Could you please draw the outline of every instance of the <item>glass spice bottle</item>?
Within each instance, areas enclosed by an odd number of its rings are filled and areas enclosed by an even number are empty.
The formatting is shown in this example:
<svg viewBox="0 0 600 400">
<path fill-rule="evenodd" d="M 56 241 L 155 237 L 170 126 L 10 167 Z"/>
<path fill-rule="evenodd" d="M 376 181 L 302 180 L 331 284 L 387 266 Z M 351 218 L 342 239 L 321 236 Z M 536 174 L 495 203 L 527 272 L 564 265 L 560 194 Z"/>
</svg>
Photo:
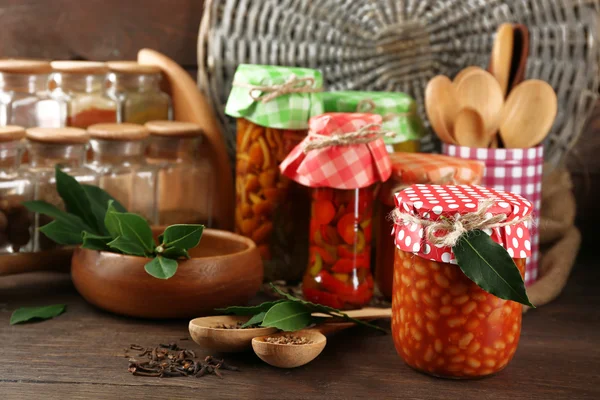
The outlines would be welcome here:
<svg viewBox="0 0 600 400">
<path fill-rule="evenodd" d="M 378 203 L 375 209 L 374 225 L 375 233 L 375 281 L 378 288 L 385 298 L 391 299 L 392 292 L 395 246 L 393 242 L 389 240 L 389 235 L 393 228 L 394 223 L 389 216 L 395 207 L 395 193 L 413 184 L 479 184 L 482 178 L 484 167 L 481 162 L 456 158 L 437 154 L 424 154 L 400 152 L 396 152 L 389 155 L 392 166 L 392 173 L 389 180 L 384 183 L 378 197 Z"/>
<path fill-rule="evenodd" d="M 107 63 L 110 71 L 109 78 L 111 84 L 108 92 L 109 96 L 117 101 L 119 110 L 118 117 L 120 122 L 143 124 L 150 121 L 159 120 L 172 120 L 171 97 L 161 90 L 160 84 L 162 80 L 161 70 L 158 66 L 142 65 L 133 61 L 116 61 Z"/>
<path fill-rule="evenodd" d="M 129 211 L 143 216 L 152 224 L 158 224 L 158 217 L 156 205 L 157 168 L 147 163 L 145 156 L 149 134 L 148 130 L 142 125 L 127 123 L 118 124 L 99 124 L 91 125 L 87 130 L 93 152 L 92 160 L 88 166 L 98 173 L 99 181 L 99 186 L 110 194 Z"/>
<path fill-rule="evenodd" d="M 308 137 L 289 154 L 280 167 L 283 174 L 297 182 L 312 188 L 312 202 L 310 222 L 309 261 L 303 280 L 303 294 L 307 300 L 339 309 L 360 308 L 369 302 L 373 293 L 373 281 L 370 270 L 371 250 L 372 214 L 379 182 L 387 180 L 391 172 L 389 159 L 380 129 L 381 117 L 373 114 L 359 113 L 328 113 L 312 118 L 309 122 L 310 128 Z"/>
<path fill-rule="evenodd" d="M 50 62 L 34 60 L 0 60 L 0 125 L 17 125 L 25 128 L 34 127 L 62 127 L 66 112 L 65 103 L 52 98 L 48 89 L 48 82 L 52 70 Z"/>
<path fill-rule="evenodd" d="M 280 174 L 278 165 L 307 134 L 309 117 L 322 113 L 322 104 L 319 93 L 322 89 L 322 76 L 318 70 L 262 65 L 242 65 L 236 70 L 233 87 L 226 105 L 225 113 L 237 119 L 236 168 L 236 194 L 235 231 L 252 239 L 259 248 L 265 269 L 265 281 L 281 280 L 295 282 L 301 279 L 308 258 L 306 244 L 308 239 L 309 195 L 306 189 Z"/>
<path fill-rule="evenodd" d="M 84 128 L 97 123 L 112 123 L 117 122 L 117 102 L 109 97 L 106 90 L 106 84 L 108 69 L 106 63 L 86 61 L 53 61 L 51 65 L 54 71 L 53 80 L 56 86 L 51 93 L 54 98 L 65 102 L 67 109 L 66 126 Z"/>
<path fill-rule="evenodd" d="M 501 214 L 503 221 L 512 221 L 512 225 L 487 228 L 481 225 L 482 235 L 488 234 L 494 242 L 501 244 L 519 277 L 521 290 L 525 293 L 524 278 L 526 258 L 531 254 L 531 244 L 526 219 L 531 215 L 531 203 L 518 195 L 470 185 L 414 185 L 396 195 L 397 209 L 429 223 L 424 225 L 399 218 L 396 223 L 391 241 L 395 244 L 394 277 L 392 304 L 392 334 L 397 352 L 410 367 L 434 376 L 450 378 L 478 378 L 493 374 L 503 369 L 515 355 L 521 329 L 522 304 L 498 297 L 479 287 L 494 281 L 507 280 L 506 276 L 499 278 L 496 274 L 488 281 L 480 263 L 477 267 L 478 284 L 464 273 L 466 265 L 458 266 L 454 248 L 430 242 L 427 225 L 443 218 L 447 221 L 471 221 L 469 214 L 477 213 L 486 199 L 493 201 L 484 212 L 487 220 Z M 477 247 L 478 254 L 497 263 L 501 262 L 498 257 L 492 257 L 484 252 L 491 246 Z M 450 232 L 444 229 L 435 231 L 434 236 L 439 239 Z M 492 265 L 498 271 L 502 270 L 499 265 Z"/>
<path fill-rule="evenodd" d="M 186 223 L 203 224 L 209 227 L 213 225 L 212 202 L 214 197 L 210 190 L 213 186 L 212 180 L 215 176 L 214 167 L 211 163 L 209 155 L 203 143 L 203 137 L 201 129 L 198 125 L 192 123 L 175 121 L 150 121 L 144 125 L 150 133 L 149 143 L 147 153 L 147 162 L 158 167 L 157 196 L 158 224 L 165 225 Z"/>
<path fill-rule="evenodd" d="M 30 157 L 29 170 L 33 176 L 35 183 L 34 200 L 45 201 L 59 208 L 64 209 L 64 204 L 56 189 L 55 166 L 59 166 L 62 170 L 83 184 L 98 185 L 98 178 L 96 172 L 84 165 L 89 136 L 85 130 L 70 127 L 62 128 L 31 128 L 26 131 L 27 147 Z M 34 251 L 53 249 L 58 245 L 40 232 L 39 228 L 51 222 L 51 218 L 36 213 L 34 219 Z"/>
<path fill-rule="evenodd" d="M 8 254 L 31 251 L 32 220 L 29 211 L 22 205 L 23 201 L 33 200 L 34 188 L 33 180 L 30 174 L 20 168 L 21 159 L 23 154 L 23 147 L 22 140 L 25 136 L 25 131 L 21 126 L 8 126 L 0 127 L 0 254 Z"/>
</svg>

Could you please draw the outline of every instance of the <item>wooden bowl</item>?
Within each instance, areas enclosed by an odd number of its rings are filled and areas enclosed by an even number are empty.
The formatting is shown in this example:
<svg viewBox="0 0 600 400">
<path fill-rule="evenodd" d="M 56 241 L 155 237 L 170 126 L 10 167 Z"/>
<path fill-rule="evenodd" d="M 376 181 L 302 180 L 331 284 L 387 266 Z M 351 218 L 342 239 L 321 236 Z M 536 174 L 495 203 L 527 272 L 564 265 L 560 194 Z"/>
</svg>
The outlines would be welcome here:
<svg viewBox="0 0 600 400">
<path fill-rule="evenodd" d="M 263 277 L 263 267 L 259 252 L 253 241 L 237 234 L 219 230 L 205 229 L 199 246 L 189 252 L 192 259 L 180 261 L 176 274 L 168 280 L 156 279 L 145 272 L 144 266 L 150 259 L 79 248 L 75 250 L 72 260 L 71 272 L 74 285 L 80 294 L 89 302 L 105 310 L 124 315 L 147 318 L 191 318 L 214 313 L 215 308 L 246 304 L 259 290 Z M 156 235 L 162 232 L 163 228 L 155 228 Z"/>
</svg>

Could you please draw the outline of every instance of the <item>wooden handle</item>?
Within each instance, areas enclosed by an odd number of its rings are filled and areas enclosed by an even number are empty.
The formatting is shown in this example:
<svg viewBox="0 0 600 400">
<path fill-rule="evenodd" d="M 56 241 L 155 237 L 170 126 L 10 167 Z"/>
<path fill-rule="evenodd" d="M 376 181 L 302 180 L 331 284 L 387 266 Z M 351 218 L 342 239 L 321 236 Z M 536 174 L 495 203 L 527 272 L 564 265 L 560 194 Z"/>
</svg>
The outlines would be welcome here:
<svg viewBox="0 0 600 400">
<path fill-rule="evenodd" d="M 349 317 L 357 319 L 366 319 L 391 318 L 392 312 L 392 308 L 374 308 L 365 308 L 356 310 L 352 310 L 345 312 Z"/>
<path fill-rule="evenodd" d="M 146 65 L 154 65 L 160 67 L 170 83 L 175 119 L 181 121 L 192 122 L 201 126 L 207 140 L 209 149 L 214 156 L 213 160 L 216 169 L 214 178 L 216 182 L 213 186 L 217 191 L 215 200 L 215 217 L 219 228 L 233 231 L 234 199 L 232 171 L 228 156 L 224 137 L 220 126 L 211 106 L 204 96 L 198 89 L 193 79 L 175 62 L 163 54 L 150 49 L 143 49 L 138 52 L 138 63 Z"/>
</svg>

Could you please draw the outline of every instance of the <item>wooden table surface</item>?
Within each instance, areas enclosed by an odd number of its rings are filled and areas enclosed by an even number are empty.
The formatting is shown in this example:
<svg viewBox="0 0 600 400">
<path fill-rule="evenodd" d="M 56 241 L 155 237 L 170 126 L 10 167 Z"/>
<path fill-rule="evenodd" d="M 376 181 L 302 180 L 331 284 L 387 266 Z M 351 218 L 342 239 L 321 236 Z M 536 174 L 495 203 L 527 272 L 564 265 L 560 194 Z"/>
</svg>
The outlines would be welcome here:
<svg viewBox="0 0 600 400">
<path fill-rule="evenodd" d="M 128 363 L 123 350 L 133 343 L 151 347 L 162 343 L 175 342 L 202 355 L 209 355 L 187 338 L 187 321 L 145 321 L 116 316 L 91 307 L 75 292 L 67 275 L 25 275 L 0 278 L 0 344 L 2 360 L 0 364 L 0 391 L 2 399 L 35 399 L 41 395 L 46 399 L 127 399 L 134 398 L 155 399 L 198 398 L 231 399 L 300 399 L 317 398 L 340 399 L 362 398 L 445 399 L 600 399 L 600 271 L 591 260 L 580 260 L 563 295 L 553 303 L 525 314 L 521 341 L 516 356 L 505 370 L 492 378 L 470 381 L 456 381 L 435 379 L 410 370 L 396 354 L 390 335 L 382 335 L 359 328 L 350 329 L 331 338 L 324 352 L 309 365 L 292 370 L 276 369 L 265 364 L 252 354 L 225 355 L 225 360 L 242 368 L 241 372 L 227 372 L 223 380 L 216 377 L 163 379 L 132 376 L 127 370 Z M 46 305 L 66 302 L 68 311 L 56 319 L 32 324 L 8 326 L 11 311 L 22 306 Z"/>
</svg>

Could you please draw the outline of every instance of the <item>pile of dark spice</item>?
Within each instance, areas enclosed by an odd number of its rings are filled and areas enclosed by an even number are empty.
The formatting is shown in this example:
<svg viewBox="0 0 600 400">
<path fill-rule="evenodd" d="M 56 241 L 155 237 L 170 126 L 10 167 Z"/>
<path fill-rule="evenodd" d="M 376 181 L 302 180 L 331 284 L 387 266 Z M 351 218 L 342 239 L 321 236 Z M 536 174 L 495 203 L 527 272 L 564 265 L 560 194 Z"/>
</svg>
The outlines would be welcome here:
<svg viewBox="0 0 600 400">
<path fill-rule="evenodd" d="M 303 336 L 300 337 L 291 335 L 281 335 L 277 336 L 268 337 L 264 340 L 269 343 L 289 345 L 298 345 L 311 344 L 314 342 Z"/>
<path fill-rule="evenodd" d="M 243 329 L 256 328 L 257 326 L 258 325 L 244 326 L 244 322 L 239 321 L 238 320 L 236 324 L 219 323 L 221 324 L 219 324 L 214 326 L 213 328 L 218 329 Z"/>
<path fill-rule="evenodd" d="M 238 368 L 228 364 L 223 360 L 208 356 L 203 360 L 196 360 L 196 355 L 194 351 L 180 348 L 175 344 L 161 344 L 157 347 L 151 348 L 144 348 L 143 346 L 132 344 L 126 352 L 130 350 L 140 351 L 135 357 L 142 357 L 143 361 L 135 358 L 129 358 L 129 366 L 128 371 L 136 376 L 159 377 L 171 377 L 192 376 L 198 378 L 207 375 L 215 375 L 223 379 L 222 370 L 239 371 Z"/>
</svg>

